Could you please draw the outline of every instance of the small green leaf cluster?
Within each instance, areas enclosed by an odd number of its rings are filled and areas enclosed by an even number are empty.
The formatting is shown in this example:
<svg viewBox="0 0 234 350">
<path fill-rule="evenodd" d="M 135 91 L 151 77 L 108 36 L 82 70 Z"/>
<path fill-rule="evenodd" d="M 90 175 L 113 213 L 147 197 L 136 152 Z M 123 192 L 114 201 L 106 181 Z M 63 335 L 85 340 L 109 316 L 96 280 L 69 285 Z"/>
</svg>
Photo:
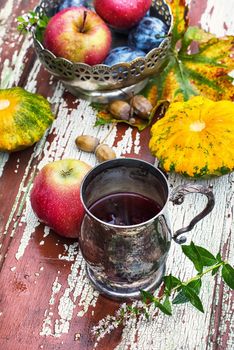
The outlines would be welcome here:
<svg viewBox="0 0 234 350">
<path fill-rule="evenodd" d="M 50 18 L 43 13 L 31 11 L 17 18 L 18 23 L 17 30 L 24 34 L 29 33 L 35 33 L 36 37 L 39 41 L 42 41 L 43 35 L 43 33 L 48 23 L 49 19 Z"/>
<path fill-rule="evenodd" d="M 108 124 L 110 124 L 111 121 L 101 118 L 97 118 L 95 123 L 94 126 L 94 127 L 98 126 L 102 126 Z"/>
<path fill-rule="evenodd" d="M 191 242 L 190 245 L 183 245 L 182 248 L 183 253 L 192 261 L 197 272 L 195 276 L 186 281 L 182 281 L 171 274 L 163 277 L 164 285 L 163 291 L 160 290 L 159 296 L 156 296 L 147 291 L 141 290 L 141 300 L 133 304 L 122 304 L 122 307 L 116 312 L 114 316 L 109 315 L 105 318 L 99 321 L 98 325 L 94 327 L 92 332 L 97 336 L 97 341 L 102 338 L 120 325 L 126 323 L 130 318 L 143 316 L 147 320 L 152 319 L 156 314 L 158 310 L 169 316 L 172 315 L 172 306 L 185 303 L 189 303 L 202 312 L 204 312 L 203 306 L 199 294 L 202 284 L 202 278 L 205 274 L 210 273 L 214 276 L 220 269 L 222 278 L 230 288 L 234 290 L 234 270 L 232 266 L 223 260 L 220 253 L 215 256 L 206 249 Z"/>
<path fill-rule="evenodd" d="M 199 295 L 202 284 L 202 277 L 207 273 L 211 272 L 213 276 L 221 269 L 221 274 L 224 281 L 231 289 L 234 289 L 234 270 L 232 266 L 226 262 L 222 260 L 220 252 L 215 256 L 206 249 L 191 242 L 190 245 L 183 245 L 182 248 L 183 253 L 191 260 L 194 266 L 197 271 L 197 275 L 185 282 L 182 281 L 171 274 L 164 277 L 164 286 L 165 286 L 163 295 L 159 297 L 155 297 L 150 293 L 145 291 L 141 291 L 142 299 L 145 304 L 153 303 L 155 307 L 159 308 L 164 313 L 168 315 L 172 315 L 172 304 L 180 304 L 189 302 L 200 311 L 204 313 L 202 302 Z"/>
</svg>

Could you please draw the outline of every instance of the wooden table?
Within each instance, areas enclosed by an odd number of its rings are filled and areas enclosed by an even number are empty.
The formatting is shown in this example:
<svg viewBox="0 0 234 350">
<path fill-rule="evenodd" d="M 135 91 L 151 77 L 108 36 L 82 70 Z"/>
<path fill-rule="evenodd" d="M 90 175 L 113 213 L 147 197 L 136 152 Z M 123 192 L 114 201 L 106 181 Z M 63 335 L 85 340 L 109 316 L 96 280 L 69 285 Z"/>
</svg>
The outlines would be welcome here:
<svg viewBox="0 0 234 350">
<path fill-rule="evenodd" d="M 57 117 L 48 134 L 36 145 L 23 151 L 10 154 L 0 153 L 0 269 L 0 350 L 8 350 L 65 349 L 92 350 L 96 341 L 91 335 L 91 330 L 101 318 L 118 310 L 120 304 L 102 297 L 92 288 L 85 275 L 84 264 L 76 241 L 63 239 L 38 222 L 32 211 L 28 196 L 35 173 L 52 160 L 70 157 L 83 160 L 92 165 L 96 164 L 95 156 L 78 151 L 74 144 L 75 137 L 83 133 L 95 135 L 102 139 L 107 133 L 109 126 L 93 127 L 95 120 L 95 113 L 88 102 L 77 99 L 67 92 L 61 84 L 43 69 L 36 57 L 30 37 L 19 35 L 16 30 L 16 17 L 36 6 L 37 0 L 0 0 L 0 44 L 1 58 L 0 63 L 1 87 L 6 88 L 18 85 L 32 92 L 37 92 L 48 98 Z M 106 336 L 96 347 L 100 350 L 136 350 L 182 350 L 234 349 L 234 326 L 232 293 L 219 279 L 208 276 L 204 281 L 201 296 L 205 310 L 203 314 L 186 304 L 174 308 L 173 317 L 164 316 L 160 312 L 151 323 L 134 321 Z M 233 229 L 233 174 L 211 180 L 198 182 L 208 185 L 213 185 L 216 202 L 213 212 L 194 228 L 189 237 L 193 237 L 194 242 L 216 253 L 220 250 L 224 258 L 233 263 L 234 252 L 233 238 L 230 233 Z M 198 24 L 218 35 L 234 34 L 234 0 L 217 1 L 213 0 L 190 0 L 190 15 L 192 24 Z M 149 129 L 141 133 L 129 127 L 120 125 L 113 128 L 106 141 L 109 145 L 113 146 L 118 156 L 135 157 L 154 162 L 148 150 Z M 205 205 L 204 197 L 192 195 L 186 198 L 184 205 L 171 208 L 172 222 L 174 229 L 181 227 Z M 181 248 L 173 242 L 166 270 L 185 279 L 195 272 L 190 262 L 181 252 Z M 176 175 L 169 175 L 169 181 L 173 186 L 188 181 Z"/>
</svg>

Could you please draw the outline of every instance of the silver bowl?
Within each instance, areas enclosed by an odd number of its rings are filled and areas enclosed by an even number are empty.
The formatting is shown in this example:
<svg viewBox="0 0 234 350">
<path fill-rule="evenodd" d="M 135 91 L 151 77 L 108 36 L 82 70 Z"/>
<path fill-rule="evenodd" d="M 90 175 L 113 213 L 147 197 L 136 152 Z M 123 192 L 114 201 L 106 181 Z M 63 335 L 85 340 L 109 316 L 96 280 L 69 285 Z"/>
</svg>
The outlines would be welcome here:
<svg viewBox="0 0 234 350">
<path fill-rule="evenodd" d="M 78 62 L 73 62 L 61 57 L 57 57 L 50 51 L 46 49 L 40 41 L 33 35 L 33 41 L 36 53 L 42 65 L 53 75 L 58 78 L 73 95 L 95 102 L 106 103 L 114 99 L 120 98 L 124 98 L 131 93 L 137 93 L 145 87 L 151 75 L 160 74 L 160 70 L 168 54 L 171 42 L 170 35 L 173 20 L 170 8 L 164 0 L 153 0 L 150 12 L 151 16 L 157 16 L 167 24 L 168 28 L 168 35 L 164 38 L 159 47 L 153 49 L 143 57 L 137 58 L 127 63 L 121 63 L 110 66 L 100 64 L 92 66 Z M 55 12 L 61 0 L 42 0 L 36 10 L 46 14 L 48 16 L 52 16 Z M 113 47 L 123 45 L 127 43 L 127 36 L 113 31 L 112 33 L 113 41 Z"/>
</svg>

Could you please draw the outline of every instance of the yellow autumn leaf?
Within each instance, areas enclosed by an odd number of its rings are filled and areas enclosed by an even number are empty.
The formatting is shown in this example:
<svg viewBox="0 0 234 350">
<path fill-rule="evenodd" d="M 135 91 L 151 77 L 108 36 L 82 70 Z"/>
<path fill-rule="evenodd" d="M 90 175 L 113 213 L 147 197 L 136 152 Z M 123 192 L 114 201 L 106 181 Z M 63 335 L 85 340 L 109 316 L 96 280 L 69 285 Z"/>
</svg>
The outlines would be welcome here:
<svg viewBox="0 0 234 350">
<path fill-rule="evenodd" d="M 187 14 L 188 9 L 183 0 L 173 0 L 169 1 L 174 17 L 174 23 L 171 34 L 171 45 L 168 56 L 161 73 L 151 78 L 151 84 L 155 84 L 157 88 L 157 98 L 171 102 L 188 100 L 191 96 L 202 95 L 214 100 L 226 99 L 227 100 L 234 100 L 234 90 L 233 79 L 230 74 L 234 68 L 234 62 L 233 58 L 234 52 L 234 36 L 226 36 L 222 38 L 218 38 L 200 28 L 189 26 Z"/>
</svg>

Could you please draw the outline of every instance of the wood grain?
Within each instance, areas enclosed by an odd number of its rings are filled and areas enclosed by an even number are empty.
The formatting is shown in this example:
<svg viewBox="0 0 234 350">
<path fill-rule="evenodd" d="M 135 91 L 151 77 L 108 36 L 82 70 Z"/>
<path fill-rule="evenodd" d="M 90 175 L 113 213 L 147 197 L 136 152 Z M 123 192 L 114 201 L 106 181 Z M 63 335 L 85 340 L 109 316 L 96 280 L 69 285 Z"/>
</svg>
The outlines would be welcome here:
<svg viewBox="0 0 234 350">
<path fill-rule="evenodd" d="M 96 164 L 95 156 L 78 151 L 74 142 L 75 137 L 84 133 L 104 138 L 109 130 L 109 126 L 93 127 L 96 116 L 89 103 L 78 99 L 69 94 L 60 83 L 42 68 L 35 55 L 30 37 L 25 37 L 16 32 L 16 18 L 24 12 L 29 11 L 37 4 L 37 0 L 0 0 L 0 67 L 1 89 L 19 85 L 32 92 L 37 92 L 48 98 L 56 115 L 56 119 L 51 128 L 39 143 L 29 149 L 12 154 L 0 153 L 0 246 L 1 250 L 0 299 L 0 349 L 8 350 L 63 349 L 94 350 L 95 339 L 91 335 L 91 329 L 101 319 L 119 308 L 119 303 L 111 301 L 99 295 L 88 282 L 85 274 L 84 263 L 76 242 L 62 238 L 39 223 L 32 211 L 29 199 L 30 190 L 35 175 L 44 165 L 53 160 L 70 157 L 83 160 L 92 165 Z M 97 350 L 180 350 L 216 350 L 220 349 L 231 350 L 234 346 L 233 294 L 220 280 L 207 277 L 204 282 L 201 297 L 206 311 L 203 315 L 187 304 L 176 308 L 173 316 L 169 318 L 160 314 L 150 323 L 132 320 L 125 326 L 106 336 L 97 346 Z M 216 254 L 221 248 L 223 256 L 233 262 L 234 253 L 233 230 L 233 174 L 216 179 L 199 182 L 213 186 L 216 199 L 216 205 L 212 213 L 200 223 L 196 227 L 189 236 L 198 244 L 205 246 Z M 191 25 L 199 25 L 217 35 L 234 34 L 233 14 L 234 10 L 234 1 L 192 0 L 190 4 Z M 134 129 L 120 125 L 111 130 L 106 142 L 115 149 L 118 156 L 135 157 L 155 162 L 148 150 L 149 128 L 140 134 Z M 175 230 L 186 224 L 205 204 L 204 197 L 190 195 L 183 206 L 170 206 L 172 226 Z M 189 277 L 194 272 L 190 263 L 182 254 L 179 246 L 173 243 L 167 265 L 167 272 L 171 271 L 182 278 Z M 169 175 L 170 185 L 175 186 L 187 180 L 176 175 Z"/>
</svg>

